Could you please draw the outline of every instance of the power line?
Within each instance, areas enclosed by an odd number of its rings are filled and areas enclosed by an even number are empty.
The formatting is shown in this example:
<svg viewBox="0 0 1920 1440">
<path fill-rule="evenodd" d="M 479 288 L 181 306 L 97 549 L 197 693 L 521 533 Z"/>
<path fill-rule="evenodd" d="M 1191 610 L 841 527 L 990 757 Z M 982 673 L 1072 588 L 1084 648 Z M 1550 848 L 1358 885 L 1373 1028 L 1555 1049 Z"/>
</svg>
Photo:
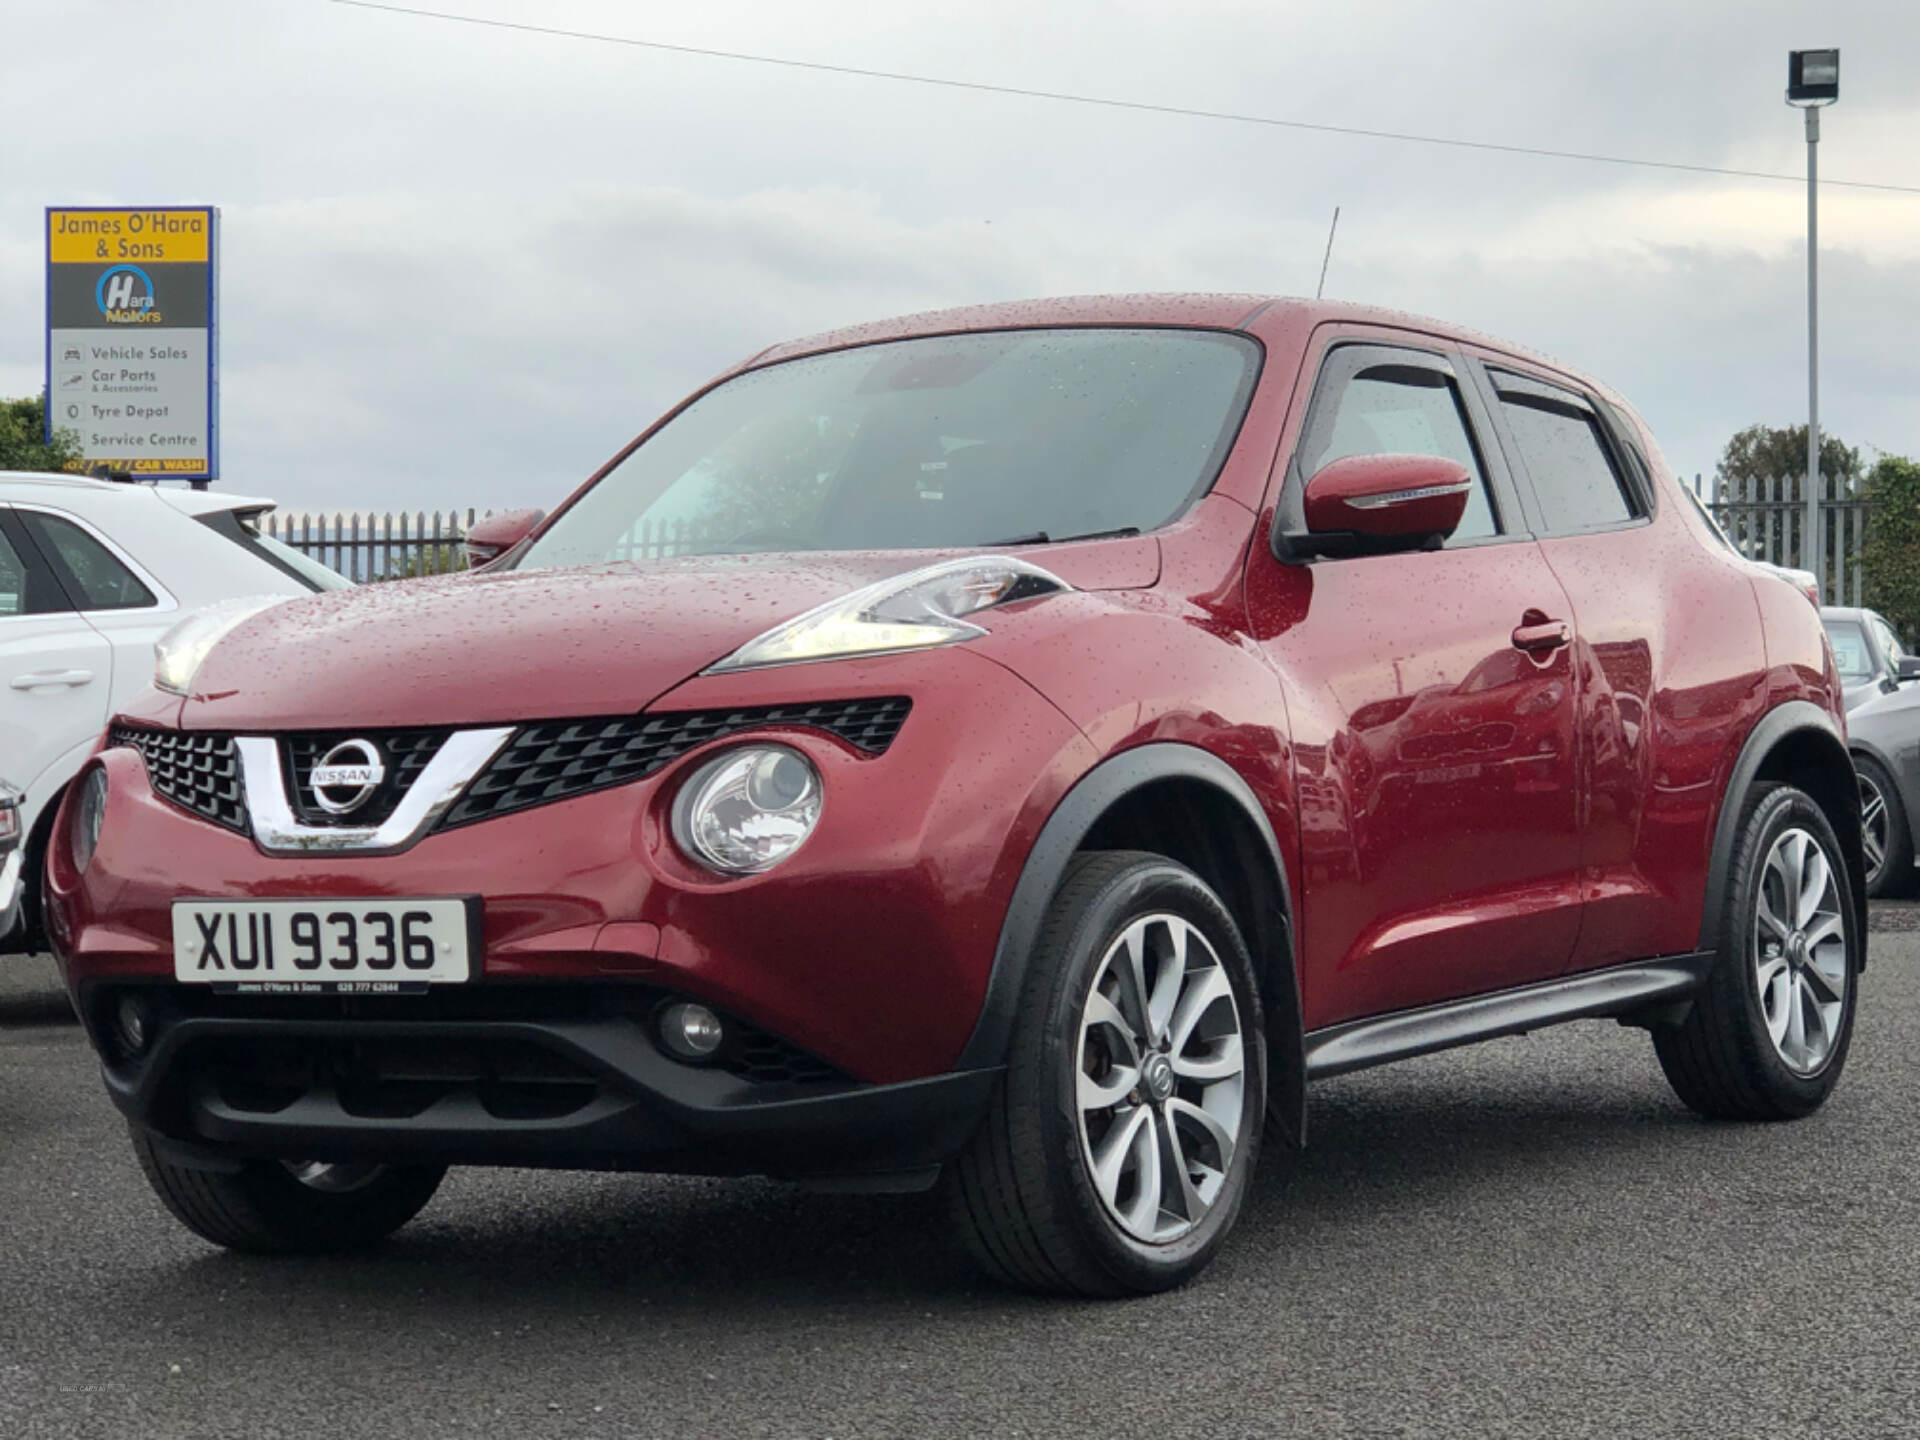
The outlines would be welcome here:
<svg viewBox="0 0 1920 1440">
<path fill-rule="evenodd" d="M 1517 145 L 1296 120 L 957 79 L 710 48 L 489 18 L 366 0 L 328 0 L 335 5 L 524 33 L 801 70 L 1163 115 L 1257 125 L 1326 134 L 1736 178 L 1805 183 L 1805 176 L 1781 173 Z M 1906 194 L 1920 194 L 1920 186 L 1823 178 L 1821 185 Z"/>
</svg>

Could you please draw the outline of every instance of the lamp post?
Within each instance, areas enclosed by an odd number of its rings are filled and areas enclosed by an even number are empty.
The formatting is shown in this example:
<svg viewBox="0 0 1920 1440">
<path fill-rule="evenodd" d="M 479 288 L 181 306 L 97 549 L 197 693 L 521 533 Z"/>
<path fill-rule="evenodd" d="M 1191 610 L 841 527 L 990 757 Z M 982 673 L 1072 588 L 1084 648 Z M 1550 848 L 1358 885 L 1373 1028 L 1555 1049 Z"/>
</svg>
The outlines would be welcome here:
<svg viewBox="0 0 1920 1440">
<path fill-rule="evenodd" d="M 1803 566 L 1817 576 L 1822 597 L 1826 591 L 1826 570 L 1819 509 L 1818 330 L 1817 273 L 1817 147 L 1820 137 L 1819 110 L 1839 99 L 1839 49 L 1790 51 L 1787 103 L 1803 108 L 1808 151 L 1807 238 L 1808 286 L 1808 356 L 1809 408 Z"/>
</svg>

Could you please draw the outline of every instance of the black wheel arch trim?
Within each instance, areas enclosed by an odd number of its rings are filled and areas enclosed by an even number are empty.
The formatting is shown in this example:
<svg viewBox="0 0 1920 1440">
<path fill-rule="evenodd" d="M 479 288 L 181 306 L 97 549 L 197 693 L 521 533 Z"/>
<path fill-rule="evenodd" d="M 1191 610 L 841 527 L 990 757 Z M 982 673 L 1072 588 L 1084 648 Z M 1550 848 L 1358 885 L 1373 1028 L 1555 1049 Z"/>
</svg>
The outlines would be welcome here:
<svg viewBox="0 0 1920 1440">
<path fill-rule="evenodd" d="M 1031 848 L 1003 920 L 987 989 L 974 1030 L 953 1067 L 958 1070 L 1004 1065 L 1032 949 L 1046 911 L 1068 867 L 1102 817 L 1130 795 L 1150 785 L 1175 779 L 1206 785 L 1241 810 L 1262 844 L 1264 861 L 1274 883 L 1267 936 L 1247 935 L 1248 947 L 1268 980 L 1267 1036 L 1286 1039 L 1286 1055 L 1269 1055 L 1269 1108 L 1292 1132 L 1284 1138 L 1297 1149 L 1305 1139 L 1305 1062 L 1298 973 L 1294 952 L 1295 910 L 1284 860 L 1267 814 L 1245 780 L 1227 762 L 1196 746 L 1174 742 L 1150 742 L 1107 757 L 1084 774 L 1058 803 Z"/>
<path fill-rule="evenodd" d="M 1780 744 L 1797 734 L 1812 732 L 1828 741 L 1834 758 L 1852 770 L 1852 753 L 1838 725 L 1827 711 L 1806 700 L 1791 700 L 1769 709 L 1751 729 L 1729 777 L 1714 830 L 1700 929 L 1699 950 L 1709 951 L 1718 949 L 1720 920 L 1746 797 L 1769 756 Z M 1864 959 L 1867 918 L 1865 882 L 1859 853 L 1848 853 L 1848 880 Z M 1849 784 L 1846 792 L 1857 797 L 1857 788 Z"/>
</svg>

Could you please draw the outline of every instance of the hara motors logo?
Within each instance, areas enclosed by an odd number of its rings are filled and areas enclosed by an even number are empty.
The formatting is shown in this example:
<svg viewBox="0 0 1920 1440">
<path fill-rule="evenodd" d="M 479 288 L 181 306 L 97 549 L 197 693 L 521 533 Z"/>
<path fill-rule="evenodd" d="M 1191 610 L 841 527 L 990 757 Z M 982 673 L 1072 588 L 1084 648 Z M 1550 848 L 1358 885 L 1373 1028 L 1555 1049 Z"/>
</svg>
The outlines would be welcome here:
<svg viewBox="0 0 1920 1440">
<path fill-rule="evenodd" d="M 96 304 L 109 324 L 159 324 L 163 319 L 156 306 L 156 292 L 151 278 L 140 266 L 121 263 L 108 269 L 97 280 L 95 294 Z"/>
</svg>

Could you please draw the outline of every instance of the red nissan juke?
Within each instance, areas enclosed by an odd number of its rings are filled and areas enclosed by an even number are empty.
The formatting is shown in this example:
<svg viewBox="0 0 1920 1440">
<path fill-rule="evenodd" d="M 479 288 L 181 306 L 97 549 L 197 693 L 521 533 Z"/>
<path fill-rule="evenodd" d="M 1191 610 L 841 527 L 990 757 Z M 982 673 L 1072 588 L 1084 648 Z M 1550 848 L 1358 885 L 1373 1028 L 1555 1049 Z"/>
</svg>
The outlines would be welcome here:
<svg viewBox="0 0 1920 1440">
<path fill-rule="evenodd" d="M 1608 388 L 1530 353 L 1450 326 L 1347 306 L 1231 296 L 1097 298 L 995 306 L 889 321 L 769 349 L 681 404 L 483 571 L 196 615 L 158 646 L 156 685 L 110 731 L 62 804 L 45 876 L 51 939 L 152 1187 L 191 1230 L 241 1251 L 315 1251 L 377 1241 L 419 1212 L 451 1164 L 766 1175 L 877 1191 L 943 1187 L 958 1228 L 991 1273 L 1036 1290 L 1118 1295 L 1169 1288 L 1203 1268 L 1231 1229 L 1256 1170 L 1294 1163 L 1311 1079 L 1581 1017 L 1643 1025 L 1674 1091 L 1703 1115 L 1749 1121 L 1807 1115 L 1834 1089 L 1849 1047 L 1865 945 L 1859 812 L 1834 666 L 1813 606 L 1730 549 L 1666 469 L 1642 421 Z"/>
</svg>

